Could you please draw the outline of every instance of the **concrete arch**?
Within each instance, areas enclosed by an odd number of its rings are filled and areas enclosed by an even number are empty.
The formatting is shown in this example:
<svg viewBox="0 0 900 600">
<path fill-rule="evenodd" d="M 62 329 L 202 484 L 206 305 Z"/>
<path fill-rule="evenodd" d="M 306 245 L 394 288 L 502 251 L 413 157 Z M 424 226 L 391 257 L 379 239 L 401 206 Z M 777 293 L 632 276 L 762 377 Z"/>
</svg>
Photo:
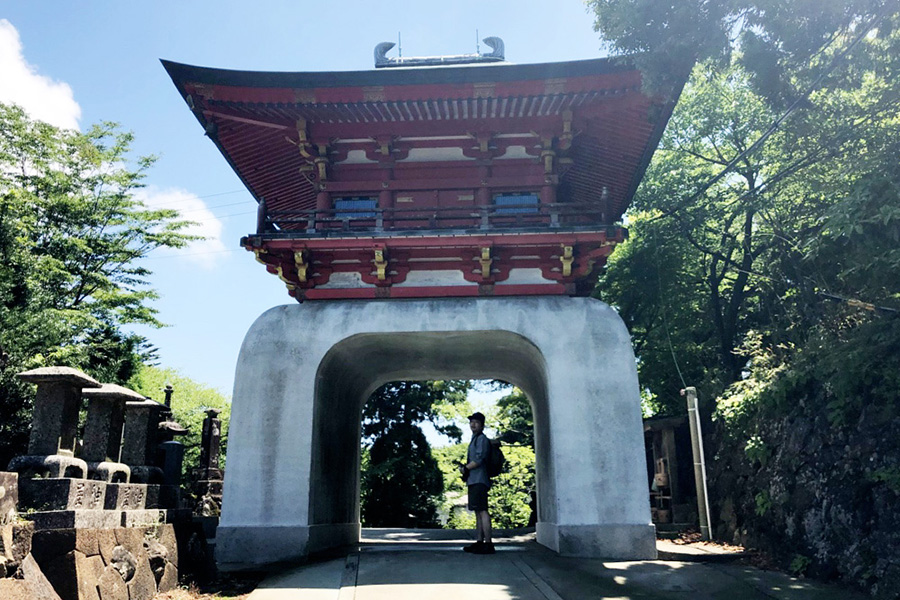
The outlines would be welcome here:
<svg viewBox="0 0 900 600">
<path fill-rule="evenodd" d="M 263 314 L 248 331 L 237 363 L 222 518 L 217 535 L 217 558 L 222 569 L 246 568 L 301 558 L 311 553 L 358 540 L 360 413 L 366 398 L 384 382 L 401 379 L 501 378 L 521 386 L 533 403 L 537 438 L 539 502 L 538 542 L 564 554 L 628 559 L 655 558 L 655 544 L 645 480 L 642 430 L 636 370 L 628 334 L 618 315 L 602 302 L 584 298 L 544 297 L 330 302 L 276 307 Z"/>
<path fill-rule="evenodd" d="M 358 466 L 361 414 L 364 404 L 374 391 L 386 382 L 402 380 L 468 379 L 503 379 L 523 389 L 532 404 L 536 433 L 539 521 L 552 523 L 555 519 L 555 503 L 542 501 L 555 496 L 551 462 L 545 458 L 551 456 L 547 396 L 546 362 L 537 346 L 520 334 L 495 330 L 470 331 L 400 332 L 357 334 L 341 341 L 331 348 L 320 364 L 316 378 L 316 404 L 313 428 L 310 487 L 310 523 L 314 526 L 356 522 L 359 514 Z M 345 477 L 346 473 L 356 473 L 357 477 Z"/>
</svg>

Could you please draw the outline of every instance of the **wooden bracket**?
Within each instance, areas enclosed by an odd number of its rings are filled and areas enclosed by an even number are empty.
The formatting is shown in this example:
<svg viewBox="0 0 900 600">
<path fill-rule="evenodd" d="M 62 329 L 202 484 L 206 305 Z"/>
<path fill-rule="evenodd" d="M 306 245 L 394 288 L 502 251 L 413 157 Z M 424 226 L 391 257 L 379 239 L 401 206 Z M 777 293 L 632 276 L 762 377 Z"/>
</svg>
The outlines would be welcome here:
<svg viewBox="0 0 900 600">
<path fill-rule="evenodd" d="M 483 279 L 489 279 L 491 272 L 491 268 L 493 260 L 491 257 L 491 247 L 482 247 L 480 258 L 478 259 L 481 267 L 481 275 Z"/>
<path fill-rule="evenodd" d="M 574 260 L 573 253 L 573 247 L 563 245 L 563 253 L 560 257 L 562 265 L 562 275 L 565 277 L 570 277 L 572 274 L 572 265 Z"/>
<path fill-rule="evenodd" d="M 306 283 L 307 281 L 308 262 L 306 262 L 306 253 L 304 250 L 294 251 L 294 260 L 297 272 L 298 280 L 302 283 Z"/>
<path fill-rule="evenodd" d="M 384 281 L 386 278 L 386 270 L 388 263 L 384 255 L 384 249 L 375 248 L 374 253 L 375 257 L 374 264 L 377 270 L 377 277 L 379 281 Z"/>
<path fill-rule="evenodd" d="M 287 285 L 288 290 L 292 290 L 296 289 L 296 285 L 285 276 L 281 264 L 276 267 L 277 276 Z"/>
</svg>

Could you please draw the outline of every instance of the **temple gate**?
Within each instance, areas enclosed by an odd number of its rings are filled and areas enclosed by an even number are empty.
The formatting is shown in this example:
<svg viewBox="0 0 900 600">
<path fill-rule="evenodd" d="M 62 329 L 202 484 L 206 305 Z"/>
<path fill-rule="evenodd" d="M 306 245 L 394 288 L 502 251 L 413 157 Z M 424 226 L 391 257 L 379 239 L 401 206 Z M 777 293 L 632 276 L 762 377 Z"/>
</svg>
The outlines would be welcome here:
<svg viewBox="0 0 900 600">
<path fill-rule="evenodd" d="M 641 93 L 641 74 L 629 62 L 606 59 L 547 64 L 514 65 L 502 62 L 502 41 L 490 37 L 491 54 L 433 59 L 387 59 L 390 43 L 376 47 L 376 67 L 373 71 L 321 73 L 256 73 L 163 63 L 191 110 L 259 203 L 257 230 L 241 242 L 301 303 L 264 312 L 246 335 L 237 366 L 222 517 L 216 538 L 219 567 L 235 569 L 290 560 L 359 540 L 359 446 L 362 405 L 381 384 L 398 379 L 499 378 L 521 387 L 531 400 L 535 423 L 539 542 L 563 554 L 628 559 L 656 557 L 647 493 L 638 383 L 629 335 L 615 311 L 588 296 L 607 257 L 627 233 L 619 221 L 652 155 L 678 94 L 654 98 Z"/>
</svg>

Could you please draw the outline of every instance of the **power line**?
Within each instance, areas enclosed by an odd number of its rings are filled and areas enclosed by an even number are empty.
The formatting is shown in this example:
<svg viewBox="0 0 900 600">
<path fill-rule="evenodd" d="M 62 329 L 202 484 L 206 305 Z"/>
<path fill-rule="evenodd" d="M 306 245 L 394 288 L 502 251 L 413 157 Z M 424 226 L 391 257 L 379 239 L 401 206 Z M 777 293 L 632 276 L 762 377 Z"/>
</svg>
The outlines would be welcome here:
<svg viewBox="0 0 900 600">
<path fill-rule="evenodd" d="M 656 267 L 657 283 L 657 298 L 660 304 L 663 318 L 663 325 L 672 359 L 683 388 L 687 386 L 679 365 L 670 334 L 666 308 L 667 304 L 662 294 L 662 283 L 659 264 L 659 247 L 657 243 L 655 230 L 653 230 L 652 236 L 654 247 L 654 262 Z"/>
<path fill-rule="evenodd" d="M 186 254 L 178 253 L 168 254 L 157 256 L 146 256 L 142 257 L 142 260 L 152 260 L 176 258 L 180 258 L 205 255 L 226 254 L 231 254 L 242 250 L 234 249 L 228 250 L 213 251 L 190 253 Z"/>
<path fill-rule="evenodd" d="M 245 189 L 209 194 L 201 196 L 197 196 L 189 192 L 186 192 L 194 199 L 203 199 L 228 195 L 231 195 L 239 193 L 247 193 L 249 192 Z M 161 207 L 165 207 L 170 205 L 183 203 L 184 199 L 179 199 L 160 203 L 154 206 L 154 208 Z"/>
<path fill-rule="evenodd" d="M 236 206 L 245 204 L 252 200 L 245 200 L 243 201 L 212 206 L 206 206 L 195 208 L 188 209 L 184 210 L 176 209 L 180 215 L 182 215 L 196 212 L 200 212 L 205 210 L 211 212 L 218 209 L 223 208 Z M 249 213 L 240 213 L 243 214 L 251 214 Z"/>
</svg>

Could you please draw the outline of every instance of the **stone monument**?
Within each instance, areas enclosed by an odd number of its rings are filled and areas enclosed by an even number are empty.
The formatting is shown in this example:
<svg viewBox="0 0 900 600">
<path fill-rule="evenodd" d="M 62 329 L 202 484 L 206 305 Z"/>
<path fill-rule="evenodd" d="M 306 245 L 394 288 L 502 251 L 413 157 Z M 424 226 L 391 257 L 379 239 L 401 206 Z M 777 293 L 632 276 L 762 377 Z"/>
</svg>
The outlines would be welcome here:
<svg viewBox="0 0 900 600">
<path fill-rule="evenodd" d="M 196 500 L 193 513 L 203 517 L 216 516 L 221 512 L 223 477 L 223 472 L 219 467 L 219 460 L 221 436 L 221 421 L 218 417 L 221 411 L 217 409 L 211 408 L 206 411 L 207 416 L 204 420 L 202 432 L 199 468 L 195 469 L 193 473 L 194 479 L 193 490 Z"/>
</svg>

